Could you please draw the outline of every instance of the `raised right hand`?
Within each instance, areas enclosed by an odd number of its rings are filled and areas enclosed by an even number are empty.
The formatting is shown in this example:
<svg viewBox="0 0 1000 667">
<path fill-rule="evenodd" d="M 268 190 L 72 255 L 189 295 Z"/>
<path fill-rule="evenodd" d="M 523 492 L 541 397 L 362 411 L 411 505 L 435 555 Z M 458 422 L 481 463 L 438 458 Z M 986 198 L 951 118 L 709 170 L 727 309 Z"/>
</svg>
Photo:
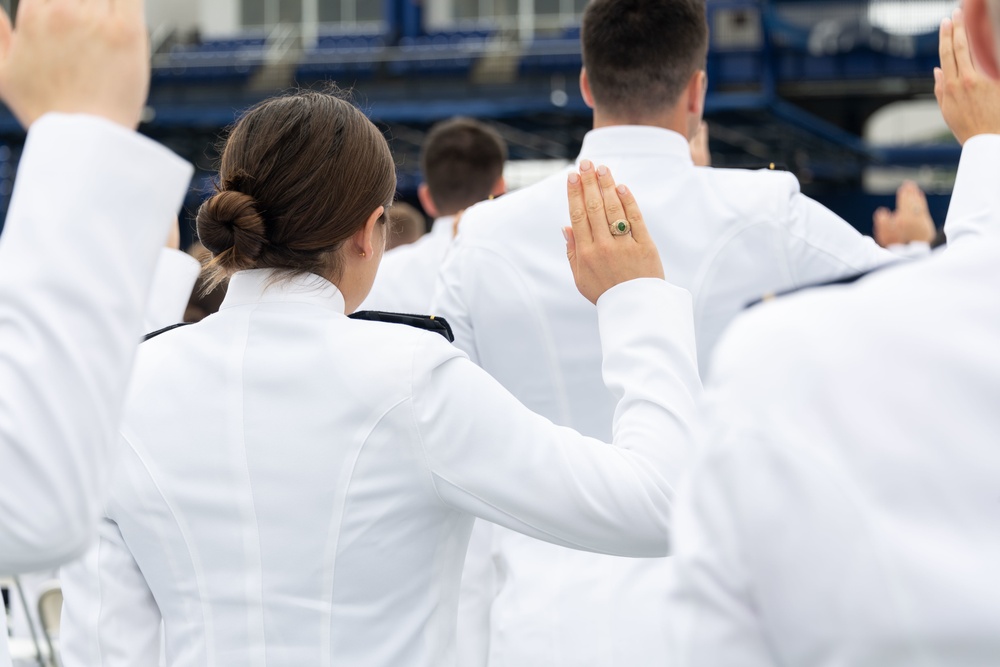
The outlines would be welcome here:
<svg viewBox="0 0 1000 667">
<path fill-rule="evenodd" d="M 963 11 L 959 9 L 953 13 L 953 18 L 942 21 L 939 37 L 939 48 L 941 67 L 934 70 L 935 86 L 934 91 L 945 121 L 961 145 L 971 137 L 981 134 L 1000 134 L 1000 82 L 990 78 L 976 68 L 972 56 Z"/>
<path fill-rule="evenodd" d="M 130 129 L 137 129 L 147 96 L 150 76 L 148 40 L 143 0 L 21 0 L 17 17 L 17 29 L 13 30 L 5 12 L 0 8 L 0 96 L 25 128 L 47 112 L 81 113 L 103 117 Z"/>
<path fill-rule="evenodd" d="M 571 173 L 567 183 L 570 218 L 573 226 L 564 230 L 567 242 L 567 253 L 578 290 L 594 304 L 610 288 L 630 280 L 649 277 L 663 279 L 664 272 L 658 251 L 649 234 L 638 206 L 630 190 L 623 185 L 617 187 L 609 169 L 602 166 L 596 169 L 589 160 L 581 162 L 580 173 Z M 632 233 L 616 236 L 611 233 L 611 224 L 626 220 Z"/>
</svg>

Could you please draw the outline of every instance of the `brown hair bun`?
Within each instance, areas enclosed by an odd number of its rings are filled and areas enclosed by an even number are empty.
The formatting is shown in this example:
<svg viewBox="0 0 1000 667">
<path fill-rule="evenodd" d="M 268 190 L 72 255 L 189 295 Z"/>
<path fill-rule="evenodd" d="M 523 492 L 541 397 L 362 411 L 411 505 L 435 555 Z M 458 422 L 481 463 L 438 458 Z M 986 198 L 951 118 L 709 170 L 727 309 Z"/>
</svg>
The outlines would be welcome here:
<svg viewBox="0 0 1000 667">
<path fill-rule="evenodd" d="M 232 190 L 223 190 L 204 202 L 197 215 L 197 227 L 199 239 L 214 256 L 213 264 L 228 271 L 237 271 L 254 267 L 267 241 L 265 234 L 265 222 L 257 208 L 255 200 L 247 194 Z"/>
</svg>

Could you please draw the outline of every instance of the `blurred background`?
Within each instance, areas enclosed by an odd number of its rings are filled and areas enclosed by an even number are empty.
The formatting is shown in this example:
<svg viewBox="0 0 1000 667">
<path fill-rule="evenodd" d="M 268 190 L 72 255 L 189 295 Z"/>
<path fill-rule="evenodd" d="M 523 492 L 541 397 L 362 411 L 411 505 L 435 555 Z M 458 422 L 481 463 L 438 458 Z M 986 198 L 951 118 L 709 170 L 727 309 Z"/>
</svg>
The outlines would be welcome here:
<svg viewBox="0 0 1000 667">
<path fill-rule="evenodd" d="M 507 179 L 512 188 L 532 183 L 575 159 L 591 119 L 578 90 L 580 17 L 587 0 L 147 0 L 153 67 L 151 95 L 141 130 L 196 164 L 198 171 L 182 225 L 186 243 L 191 240 L 191 217 L 211 188 L 218 136 L 248 105 L 294 86 L 313 86 L 328 80 L 355 91 L 356 101 L 385 132 L 398 160 L 400 198 L 412 202 L 420 179 L 417 155 L 426 130 L 436 121 L 459 113 L 488 121 L 500 131 L 512 149 Z M 937 225 L 943 224 L 960 150 L 942 121 L 934 100 L 932 69 L 937 63 L 937 24 L 958 3 L 940 0 L 797 1 L 793 0 L 707 0 L 711 38 L 707 108 L 714 167 L 762 168 L 773 164 L 796 174 L 806 191 L 868 234 L 872 213 L 878 205 L 892 205 L 894 191 L 904 179 L 914 179 L 926 190 Z M 0 109 L 0 215 L 6 211 L 24 135 L 8 111 Z M 16 0 L 1 1 L 8 11 L 16 11 Z"/>
</svg>

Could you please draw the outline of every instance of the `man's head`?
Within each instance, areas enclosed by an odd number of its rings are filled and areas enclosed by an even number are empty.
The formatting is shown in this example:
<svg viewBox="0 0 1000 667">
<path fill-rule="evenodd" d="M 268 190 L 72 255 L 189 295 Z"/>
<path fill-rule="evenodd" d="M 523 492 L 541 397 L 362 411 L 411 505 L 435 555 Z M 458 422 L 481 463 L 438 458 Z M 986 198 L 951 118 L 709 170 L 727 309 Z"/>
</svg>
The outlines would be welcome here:
<svg viewBox="0 0 1000 667">
<path fill-rule="evenodd" d="M 595 121 L 603 120 L 603 124 L 647 124 L 669 117 L 673 124 L 684 124 L 689 136 L 698 126 L 703 108 L 705 80 L 704 70 L 708 46 L 708 29 L 704 0 L 592 0 L 585 10 L 582 28 L 582 45 L 584 69 L 581 75 L 581 86 L 585 99 L 595 110 Z"/>
<path fill-rule="evenodd" d="M 401 246 L 416 242 L 426 231 L 426 222 L 422 213 L 412 206 L 404 202 L 395 202 L 388 212 L 389 232 L 386 243 L 386 251 Z"/>
<path fill-rule="evenodd" d="M 1000 79 L 1000 14 L 1000 0 L 964 0 L 963 5 L 966 27 L 971 47 L 975 57 L 978 67 L 991 78 Z"/>
<path fill-rule="evenodd" d="M 478 121 L 469 118 L 457 117 L 437 124 L 429 132 L 423 146 L 421 158 L 421 167 L 424 179 L 418 193 L 426 212 L 433 217 L 453 215 L 472 205 L 504 192 L 503 170 L 507 157 L 507 146 L 496 130 Z"/>
</svg>

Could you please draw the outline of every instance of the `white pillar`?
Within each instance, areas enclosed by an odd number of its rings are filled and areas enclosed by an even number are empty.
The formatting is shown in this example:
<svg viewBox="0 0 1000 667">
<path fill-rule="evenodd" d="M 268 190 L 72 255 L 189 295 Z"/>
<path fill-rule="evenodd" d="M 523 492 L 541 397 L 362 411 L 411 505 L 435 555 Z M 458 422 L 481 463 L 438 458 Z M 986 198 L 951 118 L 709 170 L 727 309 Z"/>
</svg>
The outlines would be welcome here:
<svg viewBox="0 0 1000 667">
<path fill-rule="evenodd" d="M 199 26 L 202 36 L 206 38 L 218 37 L 222 38 L 229 37 L 242 31 L 240 0 L 199 0 L 198 7 Z"/>
</svg>

